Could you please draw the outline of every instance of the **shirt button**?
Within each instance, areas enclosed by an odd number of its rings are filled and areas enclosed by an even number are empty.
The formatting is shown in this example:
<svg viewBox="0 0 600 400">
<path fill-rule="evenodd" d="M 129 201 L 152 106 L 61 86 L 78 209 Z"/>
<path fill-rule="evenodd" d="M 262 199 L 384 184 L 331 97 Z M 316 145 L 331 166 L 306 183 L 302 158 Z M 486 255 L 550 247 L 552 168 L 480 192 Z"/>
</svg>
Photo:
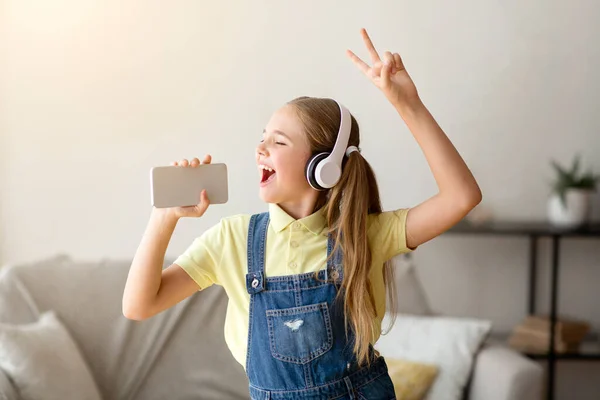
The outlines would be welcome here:
<svg viewBox="0 0 600 400">
<path fill-rule="evenodd" d="M 294 228 L 299 229 L 300 229 L 301 225 L 299 222 L 295 222 L 293 225 Z"/>
<path fill-rule="evenodd" d="M 297 267 L 297 263 L 295 262 L 290 262 L 289 265 L 290 268 L 295 269 Z"/>
<path fill-rule="evenodd" d="M 297 248 L 299 246 L 298 242 L 294 241 L 293 240 L 290 244 L 292 248 Z"/>
</svg>

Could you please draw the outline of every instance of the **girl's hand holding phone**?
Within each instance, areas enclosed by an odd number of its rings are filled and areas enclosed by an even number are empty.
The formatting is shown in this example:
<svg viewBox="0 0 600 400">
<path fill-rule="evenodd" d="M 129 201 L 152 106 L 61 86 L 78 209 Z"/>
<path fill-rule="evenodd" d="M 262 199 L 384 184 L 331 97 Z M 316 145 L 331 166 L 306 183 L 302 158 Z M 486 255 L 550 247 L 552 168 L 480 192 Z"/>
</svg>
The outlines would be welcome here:
<svg viewBox="0 0 600 400">
<path fill-rule="evenodd" d="M 172 207 L 164 209 L 169 213 L 178 218 L 187 217 L 193 217 L 197 218 L 202 216 L 210 205 L 206 190 L 202 190 L 200 197 L 199 202 L 196 206 L 176 207 Z M 207 153 L 202 161 L 195 157 L 190 161 L 183 159 L 179 161 L 174 161 L 170 164 L 173 166 L 178 166 L 190 168 L 195 168 L 202 164 L 211 164 L 212 157 Z"/>
</svg>

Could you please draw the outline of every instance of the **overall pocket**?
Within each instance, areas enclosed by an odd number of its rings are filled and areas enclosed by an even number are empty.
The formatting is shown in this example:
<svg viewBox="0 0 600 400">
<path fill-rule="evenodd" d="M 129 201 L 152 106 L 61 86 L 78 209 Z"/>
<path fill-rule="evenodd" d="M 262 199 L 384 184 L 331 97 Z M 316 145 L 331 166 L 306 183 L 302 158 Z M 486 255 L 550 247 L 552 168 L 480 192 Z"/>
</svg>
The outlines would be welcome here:
<svg viewBox="0 0 600 400">
<path fill-rule="evenodd" d="M 265 310 L 268 324 L 270 347 L 272 356 L 277 359 L 286 362 L 300 364 L 305 364 L 327 352 L 333 346 L 333 336 L 329 311 L 327 303 L 320 303 L 311 305 L 275 310 Z"/>
</svg>

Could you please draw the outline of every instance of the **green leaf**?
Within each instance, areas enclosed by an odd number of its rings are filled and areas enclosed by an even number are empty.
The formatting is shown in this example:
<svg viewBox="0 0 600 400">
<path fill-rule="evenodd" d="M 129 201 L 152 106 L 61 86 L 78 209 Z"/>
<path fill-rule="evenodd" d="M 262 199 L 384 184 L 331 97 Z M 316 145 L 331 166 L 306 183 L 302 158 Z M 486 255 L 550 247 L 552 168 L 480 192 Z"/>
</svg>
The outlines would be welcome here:
<svg viewBox="0 0 600 400">
<path fill-rule="evenodd" d="M 597 183 L 598 177 L 597 175 L 596 177 L 590 169 L 586 174 L 582 175 L 581 179 L 579 181 L 579 187 L 584 188 L 595 189 Z"/>
<path fill-rule="evenodd" d="M 552 159 L 551 163 L 558 175 L 558 179 L 560 180 L 564 180 L 568 181 L 570 179 L 569 177 L 569 173 L 560 165 L 555 161 L 553 160 Z"/>
<path fill-rule="evenodd" d="M 571 171 L 571 175 L 574 180 L 575 180 L 579 169 L 580 163 L 580 155 L 581 154 L 577 153 L 573 161 L 573 163 Z"/>
</svg>

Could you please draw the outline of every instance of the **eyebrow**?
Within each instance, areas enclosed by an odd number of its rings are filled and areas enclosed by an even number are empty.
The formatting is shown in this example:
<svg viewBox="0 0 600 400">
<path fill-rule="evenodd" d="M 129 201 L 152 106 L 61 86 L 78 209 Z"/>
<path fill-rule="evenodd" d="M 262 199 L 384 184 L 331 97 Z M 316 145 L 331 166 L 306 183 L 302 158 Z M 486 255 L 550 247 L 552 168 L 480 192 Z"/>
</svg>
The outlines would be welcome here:
<svg viewBox="0 0 600 400">
<path fill-rule="evenodd" d="M 283 136 L 289 140 L 292 141 L 292 140 L 288 135 L 281 131 L 277 130 L 273 130 L 273 133 L 278 134 Z M 266 133 L 266 129 L 263 129 L 263 134 Z"/>
</svg>

